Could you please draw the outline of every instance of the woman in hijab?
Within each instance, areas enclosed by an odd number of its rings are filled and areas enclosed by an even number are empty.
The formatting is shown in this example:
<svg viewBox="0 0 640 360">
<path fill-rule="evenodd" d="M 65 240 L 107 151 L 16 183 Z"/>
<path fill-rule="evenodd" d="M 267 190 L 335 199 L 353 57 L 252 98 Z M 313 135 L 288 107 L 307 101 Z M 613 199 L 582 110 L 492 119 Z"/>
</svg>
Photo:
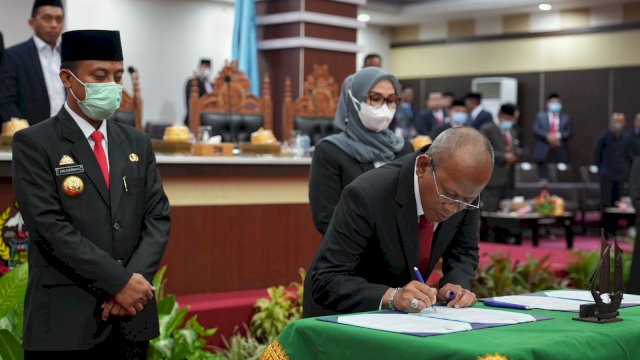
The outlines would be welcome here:
<svg viewBox="0 0 640 360">
<path fill-rule="evenodd" d="M 324 234 L 344 188 L 361 174 L 414 151 L 411 145 L 388 128 L 393 118 L 399 101 L 400 85 L 395 77 L 382 69 L 374 67 L 367 67 L 347 78 L 343 83 L 334 123 L 343 132 L 325 138 L 316 145 L 310 171 L 309 194 L 313 220 L 317 230 Z"/>
</svg>

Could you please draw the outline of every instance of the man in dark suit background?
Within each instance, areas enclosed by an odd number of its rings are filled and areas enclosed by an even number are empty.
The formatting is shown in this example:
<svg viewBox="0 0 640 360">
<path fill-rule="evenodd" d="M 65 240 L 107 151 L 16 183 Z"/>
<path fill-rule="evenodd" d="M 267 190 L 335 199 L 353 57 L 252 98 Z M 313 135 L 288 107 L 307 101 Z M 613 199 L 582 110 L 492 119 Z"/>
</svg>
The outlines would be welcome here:
<svg viewBox="0 0 640 360">
<path fill-rule="evenodd" d="M 3 35 L 1 31 L 0 32 L 0 67 L 2 63 L 2 59 L 4 51 L 4 46 Z"/>
<path fill-rule="evenodd" d="M 211 60 L 203 58 L 200 61 L 199 67 L 196 73 L 198 84 L 198 96 L 201 97 L 205 94 L 213 92 L 213 86 L 211 77 L 212 73 L 211 66 Z M 185 87 L 185 97 L 187 113 L 185 117 L 185 124 L 188 125 L 188 120 L 190 105 L 190 98 L 193 79 L 192 76 L 188 78 Z"/>
<path fill-rule="evenodd" d="M 534 122 L 533 129 L 534 136 L 537 140 L 533 153 L 532 158 L 538 165 L 539 176 L 542 178 L 548 178 L 548 173 L 547 164 L 552 163 L 570 163 L 568 143 L 572 132 L 570 118 L 568 114 L 562 112 L 562 103 L 559 94 L 552 93 L 548 96 L 547 107 L 547 112 L 539 112 Z"/>
<path fill-rule="evenodd" d="M 632 134 L 631 133 L 633 139 L 630 150 L 634 157 L 636 156 L 640 156 L 640 113 L 637 113 L 634 120 L 634 126 Z"/>
<path fill-rule="evenodd" d="M 476 129 L 480 129 L 485 123 L 493 122 L 493 118 L 492 114 L 485 110 L 481 104 L 482 99 L 482 95 L 479 93 L 468 93 L 465 99 L 465 104 L 469 113 L 470 122 L 470 126 Z"/>
<path fill-rule="evenodd" d="M 387 309 L 411 312 L 418 312 L 438 301 L 447 301 L 452 290 L 456 298 L 448 306 L 463 307 L 474 305 L 477 296 L 469 290 L 478 262 L 478 196 L 490 178 L 493 165 L 493 152 L 487 139 L 476 130 L 465 127 L 446 130 L 428 147 L 361 175 L 345 188 L 319 249 L 307 272 L 304 288 L 304 317 Z M 443 277 L 437 290 L 417 280 L 413 268 L 417 266 L 426 280 L 441 256 L 443 260 Z"/>
<path fill-rule="evenodd" d="M 430 90 L 427 96 L 426 103 L 426 108 L 417 115 L 414 125 L 417 134 L 430 136 L 435 128 L 445 123 L 446 117 L 446 113 L 443 109 L 443 93 L 439 90 Z"/>
<path fill-rule="evenodd" d="M 170 210 L 148 137 L 129 126 L 106 120 L 119 106 L 122 94 L 123 59 L 119 31 L 79 30 L 62 34 L 60 76 L 68 93 L 67 100 L 56 116 L 16 133 L 13 142 L 13 184 L 25 223 L 30 232 L 28 288 L 25 299 L 24 339 L 25 359 L 146 359 L 148 341 L 159 334 L 157 311 L 151 283 L 168 240 Z"/>
<path fill-rule="evenodd" d="M 517 135 L 513 128 L 516 122 L 515 113 L 516 109 L 513 104 L 505 104 L 501 106 L 498 116 L 499 124 L 492 123 L 487 123 L 482 126 L 480 130 L 487 138 L 491 144 L 494 150 L 495 162 L 492 176 L 487 186 L 482 193 L 482 207 L 484 211 L 499 211 L 499 200 L 513 197 L 514 193 L 515 174 L 514 165 L 517 159 L 516 153 L 517 143 Z"/>
<path fill-rule="evenodd" d="M 58 113 L 65 100 L 65 91 L 58 75 L 60 64 L 60 45 L 59 38 L 63 28 L 64 15 L 61 0 L 36 0 L 33 6 L 29 24 L 34 29 L 34 35 L 31 39 L 6 49 L 0 68 L 0 119 L 3 123 L 14 117 L 27 119 L 31 126 Z"/>
</svg>

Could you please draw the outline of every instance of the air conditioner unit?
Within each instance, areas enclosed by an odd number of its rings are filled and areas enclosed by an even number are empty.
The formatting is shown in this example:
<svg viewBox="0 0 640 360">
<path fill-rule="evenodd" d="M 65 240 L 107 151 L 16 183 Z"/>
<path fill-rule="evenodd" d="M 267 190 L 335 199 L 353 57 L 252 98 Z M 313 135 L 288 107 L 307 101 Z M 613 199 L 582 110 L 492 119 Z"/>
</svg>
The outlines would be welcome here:
<svg viewBox="0 0 640 360">
<path fill-rule="evenodd" d="M 473 92 L 476 92 L 482 94 L 482 106 L 493 115 L 495 121 L 497 121 L 497 115 L 502 104 L 507 103 L 517 104 L 517 97 L 518 99 L 517 88 L 518 83 L 516 79 L 507 77 L 481 77 L 472 79 L 471 87 Z"/>
</svg>

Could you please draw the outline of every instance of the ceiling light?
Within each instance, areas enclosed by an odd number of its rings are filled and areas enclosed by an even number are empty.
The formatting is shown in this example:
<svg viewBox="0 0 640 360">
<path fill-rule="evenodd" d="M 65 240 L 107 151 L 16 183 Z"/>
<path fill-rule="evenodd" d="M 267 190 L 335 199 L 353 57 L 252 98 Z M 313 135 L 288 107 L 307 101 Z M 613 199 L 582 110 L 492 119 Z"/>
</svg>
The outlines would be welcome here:
<svg viewBox="0 0 640 360">
<path fill-rule="evenodd" d="M 552 6 L 550 4 L 544 3 L 538 5 L 539 10 L 544 11 L 548 11 L 552 9 Z"/>
<path fill-rule="evenodd" d="M 359 14 L 357 18 L 358 21 L 364 22 L 368 22 L 370 20 L 370 16 L 367 14 Z"/>
</svg>

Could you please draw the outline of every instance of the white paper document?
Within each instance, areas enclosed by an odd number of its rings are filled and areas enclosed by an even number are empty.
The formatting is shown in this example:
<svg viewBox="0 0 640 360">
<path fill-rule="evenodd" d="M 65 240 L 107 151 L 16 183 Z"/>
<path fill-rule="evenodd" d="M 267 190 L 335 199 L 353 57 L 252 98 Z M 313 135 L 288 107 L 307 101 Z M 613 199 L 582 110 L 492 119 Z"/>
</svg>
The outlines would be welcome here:
<svg viewBox="0 0 640 360">
<path fill-rule="evenodd" d="M 419 315 L 425 317 L 464 322 L 470 323 L 493 324 L 513 324 L 536 321 L 536 319 L 530 315 L 521 313 L 506 311 L 478 308 L 451 308 L 444 306 L 437 306 L 437 312 L 435 312 L 429 308 L 424 309 Z"/>
<path fill-rule="evenodd" d="M 543 293 L 549 297 L 568 299 L 579 300 L 593 303 L 594 301 L 591 292 L 587 290 L 555 290 L 551 291 L 546 291 Z M 622 305 L 631 305 L 640 304 L 640 295 L 627 294 L 623 294 Z M 601 298 L 608 303 L 609 301 L 609 294 L 601 294 Z"/>
<path fill-rule="evenodd" d="M 594 301 L 584 301 L 573 299 L 568 299 L 546 296 L 524 295 L 511 295 L 509 296 L 501 296 L 491 298 L 495 301 L 528 306 L 532 308 L 547 310 L 570 311 L 578 312 L 581 304 L 592 303 Z"/>
<path fill-rule="evenodd" d="M 407 314 L 391 313 L 371 313 L 369 314 L 363 314 L 344 316 L 338 316 L 338 323 L 373 329 L 381 330 L 390 332 L 420 334 L 426 333 L 441 334 L 472 330 L 471 324 L 462 322 L 442 320 Z"/>
</svg>

